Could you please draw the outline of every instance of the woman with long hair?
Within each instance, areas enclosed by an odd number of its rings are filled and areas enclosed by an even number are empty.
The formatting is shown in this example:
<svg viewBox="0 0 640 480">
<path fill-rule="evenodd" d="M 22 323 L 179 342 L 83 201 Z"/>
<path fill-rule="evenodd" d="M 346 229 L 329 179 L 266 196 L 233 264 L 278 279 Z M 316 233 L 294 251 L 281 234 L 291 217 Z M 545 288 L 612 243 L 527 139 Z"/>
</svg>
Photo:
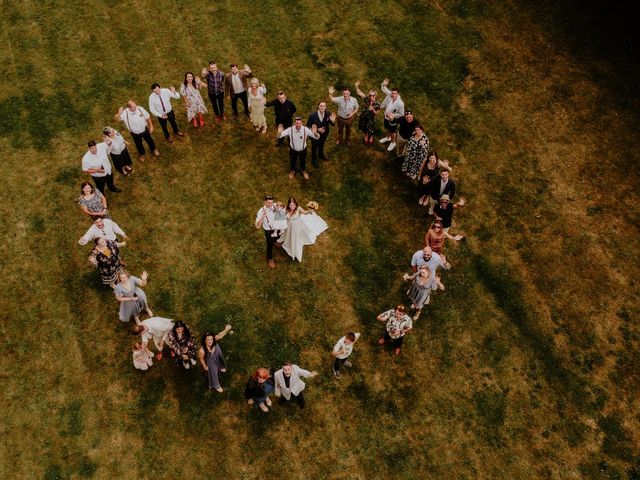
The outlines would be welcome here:
<svg viewBox="0 0 640 480">
<path fill-rule="evenodd" d="M 168 336 L 168 341 L 172 349 L 172 353 L 175 363 L 185 369 L 190 369 L 190 367 L 196 365 L 196 347 L 195 340 L 188 325 L 181 321 L 177 321 Z"/>
<path fill-rule="evenodd" d="M 147 296 L 141 287 L 145 287 L 147 284 L 148 273 L 144 270 L 140 278 L 130 275 L 122 269 L 118 275 L 118 282 L 114 289 L 114 293 L 117 299 L 120 303 L 119 319 L 123 322 L 128 322 L 133 318 L 136 324 L 140 324 L 139 315 L 144 309 L 150 318 L 154 315 L 148 305 Z"/>
<path fill-rule="evenodd" d="M 404 160 L 401 168 L 404 173 L 412 179 L 417 179 L 423 165 L 428 156 L 429 146 L 429 140 L 424 132 L 424 128 L 420 125 L 416 125 L 413 134 L 407 143 L 405 150 Z"/>
<path fill-rule="evenodd" d="M 267 130 L 267 124 L 264 112 L 266 100 L 265 95 L 268 92 L 264 83 L 260 84 L 259 80 L 255 77 L 250 80 L 248 95 L 248 99 L 250 112 L 250 118 L 257 132 L 260 131 L 264 134 Z"/>
<path fill-rule="evenodd" d="M 445 231 L 441 220 L 435 220 L 425 235 L 425 245 L 431 247 L 432 251 L 440 255 L 443 252 L 445 240 L 448 239 L 455 241 L 461 241 L 465 237 L 462 235 L 456 235 L 454 236 Z"/>
<path fill-rule="evenodd" d="M 223 392 L 219 379 L 219 372 L 223 373 L 227 371 L 225 359 L 219 344 L 218 343 L 227 333 L 231 331 L 231 325 L 226 325 L 225 329 L 216 335 L 212 333 L 208 332 L 203 335 L 200 349 L 198 351 L 198 357 L 201 365 L 207 376 L 208 382 L 208 387 L 210 390 L 214 389 L 220 393 Z"/>
<path fill-rule="evenodd" d="M 204 121 L 203 114 L 208 112 L 207 110 L 199 90 L 205 87 L 205 84 L 191 72 L 185 72 L 184 80 L 180 88 L 180 93 L 185 103 L 187 117 L 189 122 L 196 128 L 204 126 Z"/>
<path fill-rule="evenodd" d="M 91 265 L 98 268 L 104 284 L 110 285 L 115 290 L 115 282 L 123 268 L 120 258 L 120 247 L 125 246 L 127 242 L 118 242 L 99 237 L 94 240 L 95 245 L 88 258 Z"/>
<path fill-rule="evenodd" d="M 294 197 L 290 197 L 286 204 L 287 228 L 284 233 L 284 239 L 281 235 L 279 242 L 281 242 L 283 248 L 292 259 L 296 259 L 302 262 L 303 246 L 314 244 L 318 234 L 325 230 L 327 227 L 326 223 L 314 212 L 305 210 L 299 206 L 297 201 Z M 307 220 L 301 216 L 314 215 L 313 224 L 314 228 L 311 228 Z"/>
<path fill-rule="evenodd" d="M 374 90 L 370 90 L 367 95 L 359 89 L 360 82 L 358 80 L 355 84 L 357 95 L 361 97 L 364 103 L 363 109 L 360 114 L 358 126 L 359 130 L 363 133 L 363 143 L 366 145 L 371 145 L 374 143 L 375 117 L 380 110 L 380 104 L 377 100 L 377 94 Z"/>
<path fill-rule="evenodd" d="M 445 168 L 451 173 L 451 169 L 448 164 L 448 160 L 440 160 L 436 151 L 435 150 L 431 150 L 421 166 L 418 175 L 418 183 L 419 205 L 429 206 L 429 195 L 431 184 L 430 182 L 438 176 L 441 168 Z"/>
</svg>

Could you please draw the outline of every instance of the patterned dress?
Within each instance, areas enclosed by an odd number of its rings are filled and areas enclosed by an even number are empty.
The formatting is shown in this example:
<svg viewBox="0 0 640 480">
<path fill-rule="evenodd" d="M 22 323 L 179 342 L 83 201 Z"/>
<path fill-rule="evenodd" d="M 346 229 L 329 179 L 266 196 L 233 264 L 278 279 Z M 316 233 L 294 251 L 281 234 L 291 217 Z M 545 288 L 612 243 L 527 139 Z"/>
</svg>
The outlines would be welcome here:
<svg viewBox="0 0 640 480">
<path fill-rule="evenodd" d="M 103 195 L 97 190 L 95 190 L 92 196 L 88 200 L 84 195 L 80 195 L 79 199 L 78 204 L 86 207 L 89 212 L 96 213 L 103 211 L 103 202 L 102 204 Z M 111 219 L 107 209 L 107 211 L 103 218 Z"/>
<path fill-rule="evenodd" d="M 264 112 L 265 106 L 263 103 L 264 98 L 267 91 L 266 87 L 258 86 L 255 96 L 253 93 L 251 88 L 249 88 L 248 93 L 250 112 L 250 117 L 254 126 L 262 128 L 267 126 L 266 119 Z"/>
<path fill-rule="evenodd" d="M 402 167 L 402 171 L 408 176 L 412 178 L 417 178 L 422 163 L 427 157 L 429 149 L 429 140 L 427 136 L 423 134 L 419 139 L 414 134 L 408 141 L 405 151 L 405 158 Z"/>
<path fill-rule="evenodd" d="M 174 353 L 175 353 L 174 360 L 177 365 L 186 368 L 190 368 L 186 362 L 190 362 L 195 365 L 196 355 L 196 345 L 193 337 L 190 332 L 187 326 L 180 339 L 173 331 L 169 333 L 168 338 L 169 343 Z M 188 355 L 188 360 L 183 360 L 182 355 Z"/>
<path fill-rule="evenodd" d="M 106 252 L 102 252 L 95 248 L 93 249 L 89 257 L 89 260 L 92 265 L 97 266 L 102 278 L 103 283 L 109 285 L 116 282 L 119 274 L 123 270 L 119 255 L 119 248 L 116 241 L 106 240 Z"/>
<path fill-rule="evenodd" d="M 180 88 L 180 94 L 184 96 L 188 101 L 189 104 L 186 111 L 189 123 L 198 113 L 207 113 L 207 110 L 198 88 L 194 88 L 192 84 L 185 86 L 183 82 Z M 196 79 L 196 84 L 200 87 L 204 85 Z"/>
<path fill-rule="evenodd" d="M 379 102 L 375 101 L 372 104 L 369 99 L 369 105 L 365 105 L 365 106 L 361 114 L 360 114 L 358 126 L 360 131 L 369 136 L 374 135 L 375 125 L 374 121 L 375 119 L 374 112 L 369 110 L 369 106 L 373 106 L 376 111 L 380 111 L 380 106 Z"/>
</svg>

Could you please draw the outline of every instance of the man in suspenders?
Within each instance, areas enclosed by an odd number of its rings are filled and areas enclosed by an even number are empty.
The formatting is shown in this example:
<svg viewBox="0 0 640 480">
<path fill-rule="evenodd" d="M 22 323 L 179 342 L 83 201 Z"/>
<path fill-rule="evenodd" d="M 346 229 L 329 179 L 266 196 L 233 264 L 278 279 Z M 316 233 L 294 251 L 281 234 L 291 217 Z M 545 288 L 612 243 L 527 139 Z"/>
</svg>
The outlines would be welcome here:
<svg viewBox="0 0 640 480">
<path fill-rule="evenodd" d="M 275 210 L 273 196 L 267 194 L 264 199 L 264 205 L 257 213 L 255 224 L 256 229 L 260 229 L 262 227 L 265 235 L 267 248 L 266 255 L 267 261 L 270 268 L 275 268 L 275 263 L 273 259 L 273 247 L 276 242 L 277 238 L 273 236 L 274 231 L 273 227 Z"/>
<path fill-rule="evenodd" d="M 309 178 L 306 169 L 306 162 L 307 146 L 306 141 L 309 136 L 317 140 L 321 137 L 315 124 L 310 129 L 302 124 L 302 118 L 298 116 L 295 119 L 294 125 L 283 130 L 279 126 L 279 138 L 283 138 L 289 136 L 290 171 L 289 175 L 289 179 L 293 179 L 296 169 L 297 160 L 299 159 L 300 163 L 301 172 L 305 180 Z"/>
<path fill-rule="evenodd" d="M 114 119 L 122 121 L 130 132 L 139 154 L 141 162 L 145 160 L 145 149 L 143 145 L 143 140 L 147 142 L 149 148 L 157 158 L 160 154 L 151 135 L 153 132 L 153 124 L 150 115 L 144 108 L 137 105 L 133 100 L 127 101 L 127 108 L 120 107 Z"/>
</svg>

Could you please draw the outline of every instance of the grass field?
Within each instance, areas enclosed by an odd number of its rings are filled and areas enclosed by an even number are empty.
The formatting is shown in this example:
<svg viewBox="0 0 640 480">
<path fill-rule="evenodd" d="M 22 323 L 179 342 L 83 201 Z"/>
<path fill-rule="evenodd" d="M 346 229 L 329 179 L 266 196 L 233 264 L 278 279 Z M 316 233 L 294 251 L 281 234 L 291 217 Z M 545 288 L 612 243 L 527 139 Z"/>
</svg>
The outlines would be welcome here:
<svg viewBox="0 0 640 480">
<path fill-rule="evenodd" d="M 638 200 L 638 97 L 623 52 L 594 52 L 556 5 L 472 0 L 337 2 L 120 2 L 26 2 L 2 1 L 2 50 L 0 54 L 0 172 L 4 188 L 0 205 L 0 265 L 8 283 L 0 295 L 3 343 L 0 477 L 21 479 L 194 478 L 367 479 L 371 478 L 640 479 L 640 358 Z M 76 206 L 86 145 L 130 97 L 146 107 L 149 84 L 178 85 L 185 70 L 198 72 L 211 57 L 223 65 L 248 63 L 272 95 L 283 87 L 305 116 L 332 84 L 376 88 L 388 76 L 424 125 L 434 147 L 448 160 L 467 206 L 456 214 L 456 230 L 466 233 L 468 242 L 446 248 L 453 268 L 443 276 L 448 290 L 439 292 L 407 338 L 400 358 L 375 345 L 381 328 L 374 315 L 405 299 L 403 277 L 413 252 L 421 247 L 428 219 L 415 201 L 414 188 L 382 148 L 327 149 L 332 161 L 310 171 L 311 180 L 287 180 L 288 156 L 273 145 L 272 115 L 267 136 L 256 135 L 248 124 L 228 122 L 196 131 L 187 127 L 183 106 L 176 103 L 178 120 L 189 136 L 168 147 L 155 130 L 162 157 L 135 165 L 135 175 L 118 182 L 126 193 L 107 194 L 113 217 L 132 239 L 122 252 L 133 274 L 149 270 L 148 296 L 155 314 L 185 321 L 199 334 L 232 323 L 235 333 L 221 341 L 229 366 L 222 395 L 208 392 L 199 372 L 178 372 L 167 358 L 144 374 L 133 369 L 129 351 L 134 338 L 117 318 L 117 302 L 85 260 L 89 251 L 76 243 L 89 224 Z M 320 213 L 331 227 L 297 264 L 278 257 L 274 272 L 264 262 L 264 237 L 252 224 L 264 193 L 320 202 Z M 256 366 L 280 364 L 285 358 L 322 374 L 307 382 L 308 409 L 275 408 L 267 415 L 247 408 L 242 394 L 247 377 Z M 353 358 L 354 368 L 337 381 L 331 376 L 330 348 L 349 329 L 363 332 Z"/>
</svg>

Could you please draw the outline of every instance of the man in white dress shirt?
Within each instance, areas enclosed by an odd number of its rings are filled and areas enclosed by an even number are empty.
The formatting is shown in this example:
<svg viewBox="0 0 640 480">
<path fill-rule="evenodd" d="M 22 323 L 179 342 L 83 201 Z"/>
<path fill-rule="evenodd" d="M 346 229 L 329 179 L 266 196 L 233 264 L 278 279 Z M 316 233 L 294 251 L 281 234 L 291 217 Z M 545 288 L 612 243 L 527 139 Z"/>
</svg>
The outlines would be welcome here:
<svg viewBox="0 0 640 480">
<path fill-rule="evenodd" d="M 276 242 L 276 237 L 273 236 L 274 231 L 273 227 L 274 223 L 275 209 L 273 196 L 267 194 L 264 199 L 264 205 L 258 210 L 255 223 L 256 230 L 262 228 L 264 232 L 266 240 L 266 256 L 268 264 L 270 268 L 275 268 L 275 263 L 273 259 L 273 247 Z"/>
<path fill-rule="evenodd" d="M 282 138 L 289 136 L 290 171 L 288 176 L 290 180 L 294 178 L 298 158 L 300 163 L 301 172 L 305 180 L 309 178 L 306 169 L 307 143 L 307 138 L 310 137 L 316 140 L 320 138 L 316 125 L 312 125 L 311 129 L 303 125 L 302 118 L 298 116 L 294 121 L 294 125 L 283 130 L 280 125 L 278 138 Z"/>
<path fill-rule="evenodd" d="M 347 147 L 351 146 L 350 137 L 351 127 L 359 108 L 359 105 L 356 99 L 350 96 L 350 91 L 347 87 L 342 90 L 342 96 L 336 97 L 332 97 L 336 89 L 331 85 L 328 90 L 332 102 L 338 105 L 337 119 L 338 129 L 338 140 L 336 141 L 336 145 L 342 144 L 343 134 L 343 130 Z"/>
<path fill-rule="evenodd" d="M 174 134 L 181 137 L 185 135 L 179 130 L 171 103 L 171 99 L 179 99 L 180 95 L 173 85 L 168 88 L 161 88 L 158 83 L 154 83 L 151 87 L 152 92 L 149 97 L 149 109 L 152 114 L 158 118 L 165 137 L 169 143 L 173 143 L 173 139 L 171 136 L 167 127 L 167 122 L 170 123 Z"/>
<path fill-rule="evenodd" d="M 112 168 L 108 157 L 109 147 L 105 142 L 97 143 L 93 140 L 88 141 L 88 150 L 83 157 L 82 162 L 82 170 L 91 175 L 98 190 L 104 195 L 105 183 L 112 192 L 121 192 L 121 189 L 117 188 L 113 181 Z"/>
<path fill-rule="evenodd" d="M 305 406 L 305 401 L 303 391 L 305 388 L 305 384 L 300 378 L 312 378 L 317 375 L 317 371 L 308 371 L 288 361 L 283 364 L 282 368 L 274 373 L 274 380 L 275 386 L 274 393 L 279 399 L 279 403 L 282 404 L 292 400 L 296 401 L 302 410 Z"/>
<path fill-rule="evenodd" d="M 126 108 L 120 107 L 114 118 L 123 122 L 131 134 L 138 152 L 140 161 L 144 161 L 145 157 L 145 152 L 143 140 L 147 142 L 149 148 L 157 158 L 160 154 L 151 135 L 154 129 L 151 117 L 147 111 L 142 107 L 138 106 L 133 100 L 129 100 Z"/>
<path fill-rule="evenodd" d="M 141 343 L 146 347 L 152 338 L 157 350 L 156 358 L 159 362 L 162 358 L 162 351 L 165 345 L 170 346 L 168 339 L 168 335 L 172 330 L 174 325 L 173 320 L 161 317 L 151 317 L 134 326 L 133 331 L 141 336 Z"/>
<path fill-rule="evenodd" d="M 396 133 L 398 126 L 398 120 L 404 116 L 404 104 L 399 94 L 399 90 L 393 87 L 390 91 L 387 86 L 389 81 L 386 77 L 381 84 L 381 90 L 386 96 L 381 105 L 381 110 L 384 110 L 384 125 L 388 135 L 378 141 L 382 144 L 391 142 L 386 150 L 391 151 L 396 147 Z"/>
<path fill-rule="evenodd" d="M 81 245 L 85 245 L 96 238 L 105 238 L 109 240 L 116 240 L 116 235 L 120 235 L 126 241 L 128 238 L 125 233 L 116 223 L 109 219 L 95 218 L 94 223 L 80 239 L 78 243 Z"/>
</svg>

